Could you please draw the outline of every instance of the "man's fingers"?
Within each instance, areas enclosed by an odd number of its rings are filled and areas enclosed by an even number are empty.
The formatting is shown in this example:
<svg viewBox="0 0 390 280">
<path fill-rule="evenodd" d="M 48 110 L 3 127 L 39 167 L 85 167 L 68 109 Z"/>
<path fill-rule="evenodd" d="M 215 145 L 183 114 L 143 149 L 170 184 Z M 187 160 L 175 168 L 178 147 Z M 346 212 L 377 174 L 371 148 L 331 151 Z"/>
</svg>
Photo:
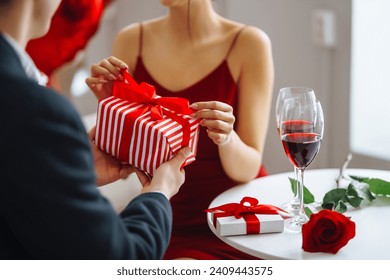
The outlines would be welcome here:
<svg viewBox="0 0 390 280">
<path fill-rule="evenodd" d="M 144 172 L 139 170 L 139 169 L 136 168 L 135 171 L 138 178 L 142 186 L 144 186 L 149 183 L 150 183 L 150 180 L 149 179 Z"/>
<path fill-rule="evenodd" d="M 191 151 L 192 150 L 188 147 L 184 147 L 186 148 L 183 148 L 176 154 L 174 158 L 171 159 L 172 162 L 180 168 L 183 164 L 188 156 L 190 155 Z"/>
<path fill-rule="evenodd" d="M 95 140 L 96 126 L 93 126 L 89 131 L 88 133 L 90 141 L 93 142 Z"/>
<path fill-rule="evenodd" d="M 124 179 L 128 177 L 130 174 L 134 172 L 134 167 L 130 165 L 126 164 L 127 165 L 123 164 L 121 167 L 120 171 L 119 176 Z"/>
</svg>

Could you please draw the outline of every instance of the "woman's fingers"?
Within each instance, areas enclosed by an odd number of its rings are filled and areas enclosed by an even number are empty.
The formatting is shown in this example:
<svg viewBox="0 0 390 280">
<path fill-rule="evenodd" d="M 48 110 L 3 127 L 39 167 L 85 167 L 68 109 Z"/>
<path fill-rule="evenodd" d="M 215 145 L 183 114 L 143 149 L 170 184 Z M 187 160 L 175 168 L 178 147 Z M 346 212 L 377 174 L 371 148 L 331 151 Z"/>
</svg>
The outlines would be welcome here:
<svg viewBox="0 0 390 280">
<path fill-rule="evenodd" d="M 207 109 L 212 110 L 219 110 L 225 112 L 233 112 L 233 108 L 229 105 L 225 103 L 217 101 L 209 101 L 205 102 L 197 102 L 190 105 L 190 108 L 197 110 Z"/>
<path fill-rule="evenodd" d="M 112 82 L 105 80 L 102 78 L 96 78 L 90 77 L 85 79 L 85 81 L 87 85 L 91 90 L 94 94 L 98 100 L 100 100 L 108 97 L 111 96 L 112 88 Z"/>
<path fill-rule="evenodd" d="M 94 77 L 98 77 L 113 81 L 116 80 L 120 80 L 120 73 L 118 69 L 114 66 L 106 61 L 102 61 L 98 64 L 96 64 L 92 65 L 91 70 L 91 76 Z"/>
<path fill-rule="evenodd" d="M 123 80 L 123 77 L 120 72 L 124 69 L 127 69 L 128 67 L 125 63 L 120 60 L 112 56 L 110 57 L 102 60 L 97 64 L 92 65 L 91 70 L 91 76 L 94 77 L 103 77 L 108 80 L 114 81 L 115 80 Z"/>
<path fill-rule="evenodd" d="M 120 69 L 128 69 L 128 68 L 127 64 L 113 56 L 111 56 L 106 59 L 106 60 L 110 62 L 113 65 L 119 68 Z"/>
<path fill-rule="evenodd" d="M 208 128 L 209 130 L 222 133 L 230 133 L 233 129 L 232 124 L 219 120 L 202 120 L 201 125 Z"/>
<path fill-rule="evenodd" d="M 209 138 L 217 145 L 223 145 L 229 143 L 229 141 L 231 138 L 231 134 L 221 133 L 217 131 L 212 131 L 214 130 L 207 129 L 207 133 Z"/>
<path fill-rule="evenodd" d="M 104 84 L 108 83 L 108 81 L 102 78 L 97 77 L 99 78 L 88 77 L 85 81 L 86 83 L 89 87 L 93 87 L 98 84 Z"/>
<path fill-rule="evenodd" d="M 195 117 L 205 119 L 212 119 L 225 121 L 229 123 L 233 123 L 235 122 L 235 118 L 233 114 L 233 108 L 229 105 L 225 103 L 217 101 L 211 101 L 209 102 L 201 102 L 193 103 L 190 107 L 196 110 L 193 115 Z"/>
<path fill-rule="evenodd" d="M 195 110 L 193 117 L 202 118 L 201 125 L 207 128 L 207 132 L 209 137 L 215 144 L 219 145 L 223 145 L 226 143 L 228 143 L 231 138 L 231 134 L 233 130 L 233 126 L 235 121 L 235 118 L 233 114 L 233 108 L 228 104 L 222 102 L 216 101 L 209 101 L 207 102 L 198 102 L 191 104 L 191 108 Z"/>
<path fill-rule="evenodd" d="M 229 113 L 221 111 L 215 110 L 202 110 L 195 112 L 193 115 L 194 117 L 201 118 L 205 120 L 221 120 L 225 122 L 232 123 L 236 122 L 235 121 L 235 118 L 233 114 L 229 112 Z"/>
<path fill-rule="evenodd" d="M 113 81 L 123 81 L 124 77 L 122 76 L 121 71 L 128 69 L 128 66 L 122 61 L 115 57 L 111 56 L 102 60 L 98 63 L 91 66 L 91 73 L 90 77 L 86 78 L 85 81 L 88 86 L 97 98 L 99 100 L 110 96 L 112 92 L 112 87 Z"/>
</svg>

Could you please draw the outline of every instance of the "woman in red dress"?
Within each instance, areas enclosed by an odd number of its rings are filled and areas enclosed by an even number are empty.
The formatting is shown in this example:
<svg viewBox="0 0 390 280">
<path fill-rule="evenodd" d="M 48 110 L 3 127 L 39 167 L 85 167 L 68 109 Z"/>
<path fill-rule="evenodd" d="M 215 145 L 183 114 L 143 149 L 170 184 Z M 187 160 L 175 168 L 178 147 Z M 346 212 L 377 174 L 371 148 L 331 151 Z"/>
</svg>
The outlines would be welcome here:
<svg viewBox="0 0 390 280">
<path fill-rule="evenodd" d="M 86 82 L 99 99 L 111 95 L 110 82 L 122 78 L 118 70 L 125 65 L 138 82 L 146 82 L 155 86 L 157 94 L 163 96 L 177 96 L 187 98 L 195 111 L 194 115 L 202 120 L 196 161 L 185 168 L 186 172 L 186 181 L 178 194 L 171 199 L 173 210 L 173 228 L 171 242 L 165 255 L 165 259 L 248 259 L 252 257 L 236 250 L 219 240 L 208 228 L 205 210 L 216 196 L 235 185 L 246 182 L 265 174 L 262 168 L 262 156 L 268 125 L 274 75 L 271 45 L 268 36 L 258 28 L 234 22 L 220 16 L 214 11 L 211 0 L 160 0 L 170 11 L 166 16 L 126 27 L 118 34 L 114 43 L 113 56 L 91 67 L 91 76 Z"/>
</svg>

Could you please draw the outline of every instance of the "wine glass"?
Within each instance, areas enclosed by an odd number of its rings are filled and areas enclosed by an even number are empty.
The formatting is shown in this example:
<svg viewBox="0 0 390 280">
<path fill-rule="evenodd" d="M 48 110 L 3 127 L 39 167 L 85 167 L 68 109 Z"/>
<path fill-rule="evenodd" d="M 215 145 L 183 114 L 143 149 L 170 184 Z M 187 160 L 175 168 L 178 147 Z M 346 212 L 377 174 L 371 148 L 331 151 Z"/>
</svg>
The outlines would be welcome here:
<svg viewBox="0 0 390 280">
<path fill-rule="evenodd" d="M 275 112 L 276 118 L 276 122 L 278 134 L 279 134 L 279 130 L 280 126 L 279 120 L 284 101 L 292 98 L 297 99 L 304 99 L 302 100 L 310 99 L 314 103 L 316 99 L 314 92 L 312 89 L 305 87 L 287 87 L 280 89 L 277 99 Z M 282 208 L 286 211 L 292 214 L 297 214 L 299 211 L 299 200 L 297 192 L 298 174 L 298 170 L 294 165 L 294 183 L 292 188 L 293 190 L 293 199 L 290 201 L 283 204 Z M 296 126 L 295 129 L 299 129 L 299 126 Z"/>
<path fill-rule="evenodd" d="M 291 98 L 284 101 L 279 119 L 280 127 L 279 126 L 280 136 L 284 150 L 291 163 L 297 168 L 298 178 L 297 187 L 298 211 L 291 214 L 295 215 L 286 223 L 286 228 L 293 231 L 301 231 L 301 227 L 308 219 L 305 213 L 303 199 L 304 173 L 305 170 L 315 158 L 319 151 L 321 142 L 323 136 L 324 122 L 322 109 L 320 101 L 308 99 Z"/>
</svg>

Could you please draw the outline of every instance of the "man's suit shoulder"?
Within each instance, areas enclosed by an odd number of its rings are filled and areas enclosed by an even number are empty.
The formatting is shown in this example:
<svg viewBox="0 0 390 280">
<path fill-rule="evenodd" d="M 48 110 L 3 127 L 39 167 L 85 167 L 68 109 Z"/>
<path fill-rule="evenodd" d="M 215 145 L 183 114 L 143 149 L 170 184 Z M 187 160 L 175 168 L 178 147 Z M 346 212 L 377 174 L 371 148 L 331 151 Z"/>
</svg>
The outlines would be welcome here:
<svg viewBox="0 0 390 280">
<path fill-rule="evenodd" d="M 76 110 L 64 96 L 62 96 L 57 92 L 51 89 L 41 86 L 31 79 L 4 74 L 0 74 L 0 103 L 4 113 L 11 115 L 15 121 L 19 119 L 18 116 L 23 117 L 23 120 L 26 121 L 25 116 L 38 116 L 47 115 L 47 117 L 65 119 L 77 119 L 78 114 Z"/>
</svg>

